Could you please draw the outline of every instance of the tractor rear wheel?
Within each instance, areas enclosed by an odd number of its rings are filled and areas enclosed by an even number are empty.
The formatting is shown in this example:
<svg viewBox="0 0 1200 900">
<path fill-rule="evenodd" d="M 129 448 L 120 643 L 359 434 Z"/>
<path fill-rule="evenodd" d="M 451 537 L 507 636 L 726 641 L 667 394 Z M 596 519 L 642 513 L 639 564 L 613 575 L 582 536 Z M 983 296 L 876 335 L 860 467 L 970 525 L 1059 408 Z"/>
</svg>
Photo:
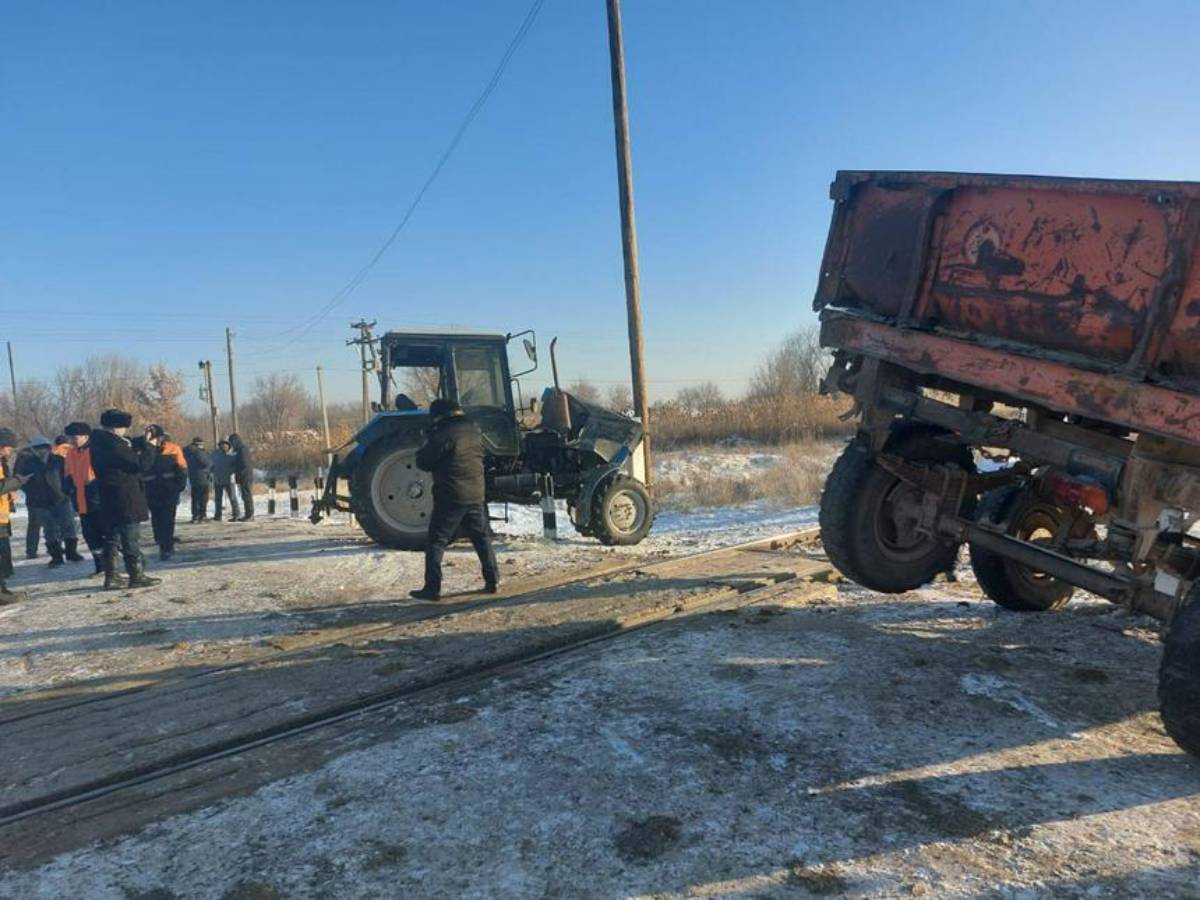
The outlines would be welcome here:
<svg viewBox="0 0 1200 900">
<path fill-rule="evenodd" d="M 1193 585 L 1172 620 L 1166 635 L 1158 689 L 1161 715 L 1167 732 L 1181 748 L 1194 755 L 1200 756 L 1200 581 Z"/>
<path fill-rule="evenodd" d="M 980 587 L 989 598 L 1006 609 L 1021 612 L 1049 611 L 1061 608 L 1071 600 L 1075 589 L 1072 585 L 971 543 L 969 547 L 972 568 Z M 1039 497 L 1031 489 L 1018 485 L 1010 485 L 990 492 L 983 498 L 978 511 L 978 519 L 996 524 L 1007 523 L 1006 534 L 1035 544 L 1047 542 L 1055 536 L 1068 513 L 1052 503 Z"/>
<path fill-rule="evenodd" d="M 649 532 L 654 518 L 654 505 L 648 490 L 642 482 L 625 475 L 617 475 L 600 486 L 595 495 L 593 508 L 587 529 L 606 545 L 634 545 L 644 539 Z"/>
<path fill-rule="evenodd" d="M 353 509 L 363 530 L 379 544 L 395 549 L 423 550 L 427 542 L 428 525 L 433 506 L 432 475 L 417 468 L 415 459 L 420 440 L 418 433 L 402 433 L 388 436 L 371 445 L 353 472 L 350 485 Z"/>
<path fill-rule="evenodd" d="M 820 502 L 819 521 L 824 548 L 831 562 L 845 576 L 867 588 L 886 593 L 898 593 L 920 587 L 954 565 L 959 545 L 915 530 L 921 514 L 922 493 L 878 465 L 868 447 L 856 439 L 842 453 L 827 478 Z M 894 427 L 884 450 L 910 463 L 951 464 L 972 472 L 974 464 L 969 450 L 961 444 L 939 439 L 944 431 L 902 423 Z"/>
</svg>

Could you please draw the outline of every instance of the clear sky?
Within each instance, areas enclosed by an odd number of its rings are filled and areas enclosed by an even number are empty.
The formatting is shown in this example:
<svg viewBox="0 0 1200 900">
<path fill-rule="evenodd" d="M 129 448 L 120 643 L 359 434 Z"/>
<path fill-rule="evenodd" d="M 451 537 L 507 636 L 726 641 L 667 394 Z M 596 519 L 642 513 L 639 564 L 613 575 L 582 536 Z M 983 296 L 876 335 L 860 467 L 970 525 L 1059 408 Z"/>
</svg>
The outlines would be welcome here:
<svg viewBox="0 0 1200 900">
<path fill-rule="evenodd" d="M 543 344 L 558 333 L 566 376 L 627 383 L 628 371 L 604 4 L 601 0 L 548 0 L 504 78 L 396 243 L 360 287 L 313 329 L 288 332 L 323 307 L 378 249 L 428 175 L 530 7 L 530 0 L 455 2 L 25 2 L 0 2 L 0 305 L 22 378 L 49 375 L 56 364 L 94 352 L 119 352 L 171 363 L 191 375 L 206 356 L 223 372 L 224 327 L 236 330 L 243 393 L 256 373 L 294 370 L 311 383 L 315 364 L 330 368 L 335 400 L 358 396 L 348 322 L 363 315 L 389 328 L 448 326 L 503 331 L 535 327 Z M 940 169 L 1179 179 L 1200 178 L 1199 3 L 1100 2 L 837 2 L 625 0 L 624 10 L 649 375 L 654 397 L 706 378 L 738 393 L 767 346 L 812 319 L 811 296 L 829 214 L 828 184 L 837 168 Z"/>
</svg>

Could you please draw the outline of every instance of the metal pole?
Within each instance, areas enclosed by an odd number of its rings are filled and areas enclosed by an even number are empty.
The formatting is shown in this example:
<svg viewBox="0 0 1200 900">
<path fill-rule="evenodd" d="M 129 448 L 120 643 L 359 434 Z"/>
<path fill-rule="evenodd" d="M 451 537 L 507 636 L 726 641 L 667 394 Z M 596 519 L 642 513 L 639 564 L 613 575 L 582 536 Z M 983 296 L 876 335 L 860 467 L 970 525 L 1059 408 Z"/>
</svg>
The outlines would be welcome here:
<svg viewBox="0 0 1200 900">
<path fill-rule="evenodd" d="M 324 455 L 326 467 L 331 466 L 332 462 L 331 436 L 325 395 L 323 369 L 320 365 L 316 367 L 319 402 L 321 407 L 325 450 Z"/>
<path fill-rule="evenodd" d="M 370 418 L 369 370 L 367 363 L 367 345 L 364 339 L 360 345 L 362 363 L 362 411 L 363 423 L 366 424 Z"/>
<path fill-rule="evenodd" d="M 610 59 L 622 236 L 633 396 L 636 412 L 642 423 L 646 484 L 652 481 L 650 414 L 646 383 L 643 340 L 632 165 L 620 6 L 620 0 L 607 0 Z"/>
<path fill-rule="evenodd" d="M 236 385 L 233 342 L 234 334 L 228 327 L 226 331 L 227 343 L 227 355 L 230 396 L 231 417 L 232 427 L 231 433 L 240 433 L 238 422 L 238 410 L 236 396 Z"/>
</svg>

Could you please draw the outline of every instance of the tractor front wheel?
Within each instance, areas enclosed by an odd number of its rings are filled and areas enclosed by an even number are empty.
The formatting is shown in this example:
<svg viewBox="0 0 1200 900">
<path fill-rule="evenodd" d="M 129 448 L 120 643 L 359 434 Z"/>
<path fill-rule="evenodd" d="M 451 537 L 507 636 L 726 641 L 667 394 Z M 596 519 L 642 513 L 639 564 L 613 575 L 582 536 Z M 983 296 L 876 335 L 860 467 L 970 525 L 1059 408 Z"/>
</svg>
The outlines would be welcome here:
<svg viewBox="0 0 1200 900">
<path fill-rule="evenodd" d="M 353 508 L 359 523 L 368 536 L 383 546 L 405 550 L 423 550 L 427 542 L 428 525 L 433 505 L 433 476 L 416 467 L 416 454 L 420 439 L 418 434 L 398 433 L 382 439 L 371 445 L 355 468 L 350 483 Z"/>
<path fill-rule="evenodd" d="M 645 538 L 649 532 L 654 518 L 654 504 L 647 488 L 639 481 L 626 475 L 617 475 L 599 487 L 594 499 L 594 505 L 587 529 L 606 545 L 635 545 Z"/>
</svg>

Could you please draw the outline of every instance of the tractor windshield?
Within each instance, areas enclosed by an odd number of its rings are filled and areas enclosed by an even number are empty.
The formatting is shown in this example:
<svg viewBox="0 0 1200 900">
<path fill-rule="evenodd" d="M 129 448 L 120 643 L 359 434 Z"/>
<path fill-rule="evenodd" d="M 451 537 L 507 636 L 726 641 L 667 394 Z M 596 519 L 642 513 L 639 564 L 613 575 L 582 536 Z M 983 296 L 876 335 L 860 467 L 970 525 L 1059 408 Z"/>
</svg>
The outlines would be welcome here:
<svg viewBox="0 0 1200 900">
<path fill-rule="evenodd" d="M 464 407 L 498 407 L 503 408 L 507 406 L 506 388 L 500 356 L 496 348 L 463 346 L 454 349 L 455 376 L 460 404 Z"/>
</svg>

